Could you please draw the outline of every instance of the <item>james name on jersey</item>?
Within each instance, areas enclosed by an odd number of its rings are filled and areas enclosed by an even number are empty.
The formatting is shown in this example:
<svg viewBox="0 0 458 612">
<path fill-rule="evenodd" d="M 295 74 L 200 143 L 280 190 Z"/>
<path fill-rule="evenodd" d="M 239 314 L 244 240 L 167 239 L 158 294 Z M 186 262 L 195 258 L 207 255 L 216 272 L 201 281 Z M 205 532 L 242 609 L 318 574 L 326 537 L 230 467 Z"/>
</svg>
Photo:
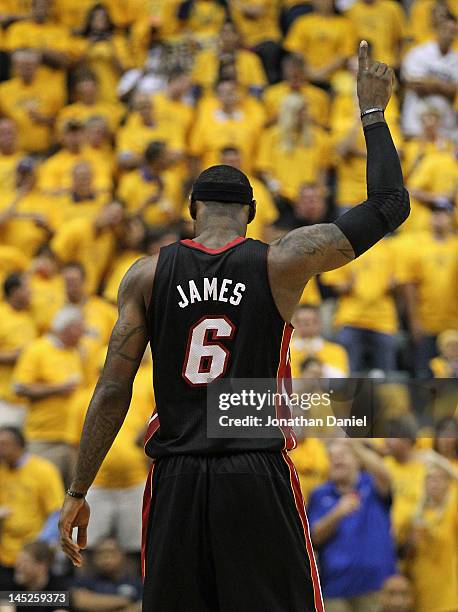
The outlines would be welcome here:
<svg viewBox="0 0 458 612">
<path fill-rule="evenodd" d="M 235 306 L 239 305 L 242 299 L 246 286 L 245 284 L 238 282 L 234 284 L 233 280 L 225 278 L 221 280 L 216 277 L 210 278 L 205 277 L 198 280 L 199 288 L 194 280 L 188 280 L 188 287 L 183 288 L 182 285 L 177 285 L 177 289 L 180 299 L 178 303 L 180 308 L 184 308 L 191 304 L 204 301 L 218 301 L 224 303 L 228 302 Z"/>
</svg>

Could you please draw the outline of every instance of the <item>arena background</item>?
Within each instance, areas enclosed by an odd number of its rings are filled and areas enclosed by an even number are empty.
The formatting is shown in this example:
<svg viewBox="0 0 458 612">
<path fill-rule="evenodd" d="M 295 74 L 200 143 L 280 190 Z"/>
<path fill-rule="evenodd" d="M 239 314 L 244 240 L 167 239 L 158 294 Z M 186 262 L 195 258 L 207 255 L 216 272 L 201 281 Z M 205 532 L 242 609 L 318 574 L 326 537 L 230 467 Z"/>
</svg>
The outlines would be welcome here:
<svg viewBox="0 0 458 612">
<path fill-rule="evenodd" d="M 458 543 L 456 386 L 445 408 L 440 402 L 431 406 L 407 385 L 413 380 L 454 379 L 458 374 L 458 245 L 456 236 L 458 183 L 458 79 L 457 4 L 455 0 L 312 0 L 303 3 L 292 0 L 107 0 L 101 4 L 88 0 L 0 0 L 0 511 L 0 588 L 39 590 L 71 590 L 73 610 L 140 610 L 141 588 L 139 569 L 141 495 L 148 468 L 141 446 L 147 420 L 154 409 L 150 356 L 147 352 L 135 382 L 131 411 L 89 494 L 93 518 L 84 568 L 75 572 L 57 548 L 57 519 L 87 409 L 116 316 L 116 293 L 123 274 L 143 254 L 157 255 L 161 246 L 193 234 L 186 202 L 191 182 L 201 169 L 216 163 L 235 165 L 250 175 L 259 209 L 247 236 L 269 242 L 298 226 L 329 221 L 366 198 L 364 141 L 356 95 L 356 52 L 360 39 L 367 39 L 373 57 L 395 67 L 397 83 L 385 114 L 399 153 L 412 205 L 411 217 L 399 230 L 353 263 L 309 281 L 294 319 L 296 329 L 291 348 L 293 374 L 302 388 L 313 392 L 321 378 L 366 377 L 385 382 L 380 395 L 393 435 L 352 442 L 299 431 L 300 445 L 292 452 L 311 517 L 320 516 L 320 502 L 327 491 L 341 491 L 334 533 L 316 546 L 329 610 L 340 612 L 449 612 L 458 611 Z M 353 473 L 361 469 L 369 479 L 382 471 L 390 477 L 392 498 L 386 507 L 390 533 L 385 537 L 355 521 L 370 502 L 359 492 L 344 492 Z M 371 577 L 375 565 L 396 550 L 396 575 L 376 584 Z"/>
</svg>

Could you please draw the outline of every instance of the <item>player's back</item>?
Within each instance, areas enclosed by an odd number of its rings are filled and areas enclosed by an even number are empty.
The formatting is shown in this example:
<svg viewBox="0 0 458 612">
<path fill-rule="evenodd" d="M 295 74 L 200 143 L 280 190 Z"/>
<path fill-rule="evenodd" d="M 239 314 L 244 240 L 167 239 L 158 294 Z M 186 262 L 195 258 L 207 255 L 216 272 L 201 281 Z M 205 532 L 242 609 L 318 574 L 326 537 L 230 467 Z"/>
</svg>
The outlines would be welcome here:
<svg viewBox="0 0 458 612">
<path fill-rule="evenodd" d="M 207 436 L 207 389 L 212 380 L 223 377 L 227 379 L 282 379 L 288 372 L 289 341 L 293 328 L 281 318 L 273 299 L 268 279 L 267 260 L 268 245 L 252 239 L 237 238 L 220 249 L 212 250 L 191 240 L 177 242 L 161 249 L 157 265 L 148 315 L 149 332 L 153 356 L 154 382 L 157 412 L 148 429 L 146 451 L 152 457 L 178 453 L 203 454 L 234 452 L 245 450 L 278 450 L 289 446 L 293 442 L 278 435 L 274 438 L 213 438 Z"/>
</svg>

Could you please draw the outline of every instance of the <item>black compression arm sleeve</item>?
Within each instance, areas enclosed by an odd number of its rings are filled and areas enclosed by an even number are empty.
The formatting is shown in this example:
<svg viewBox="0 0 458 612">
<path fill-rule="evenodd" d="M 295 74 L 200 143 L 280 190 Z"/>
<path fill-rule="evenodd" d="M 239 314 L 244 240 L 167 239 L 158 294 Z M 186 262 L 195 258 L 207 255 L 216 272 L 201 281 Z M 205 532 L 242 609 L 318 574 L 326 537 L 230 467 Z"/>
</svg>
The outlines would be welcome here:
<svg viewBox="0 0 458 612">
<path fill-rule="evenodd" d="M 403 178 L 399 158 L 386 122 L 378 122 L 364 128 L 367 150 L 367 187 L 368 197 L 365 202 L 355 207 L 340 217 L 334 222 L 345 235 L 351 244 L 356 256 L 360 255 L 376 243 L 385 235 L 400 226 L 408 217 L 410 210 L 409 194 L 404 187 Z"/>
</svg>

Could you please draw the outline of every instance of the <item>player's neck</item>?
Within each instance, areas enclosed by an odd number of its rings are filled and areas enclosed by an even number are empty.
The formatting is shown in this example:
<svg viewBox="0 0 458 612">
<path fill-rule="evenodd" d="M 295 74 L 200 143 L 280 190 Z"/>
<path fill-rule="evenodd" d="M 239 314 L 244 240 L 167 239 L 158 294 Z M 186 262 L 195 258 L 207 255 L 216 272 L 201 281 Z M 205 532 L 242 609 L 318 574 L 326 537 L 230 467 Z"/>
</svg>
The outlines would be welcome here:
<svg viewBox="0 0 458 612">
<path fill-rule="evenodd" d="M 210 248 L 220 248 L 240 236 L 245 236 L 247 226 L 241 223 L 236 219 L 232 218 L 226 218 L 213 221 L 209 220 L 202 222 L 197 221 L 196 226 L 196 234 L 195 241 L 200 243 Z"/>
<path fill-rule="evenodd" d="M 209 230 L 205 230 L 203 233 L 197 234 L 194 240 L 199 243 L 209 248 L 216 249 L 220 248 L 237 238 L 244 235 L 244 231 L 240 232 L 224 232 L 219 230 L 215 231 Z"/>
</svg>

